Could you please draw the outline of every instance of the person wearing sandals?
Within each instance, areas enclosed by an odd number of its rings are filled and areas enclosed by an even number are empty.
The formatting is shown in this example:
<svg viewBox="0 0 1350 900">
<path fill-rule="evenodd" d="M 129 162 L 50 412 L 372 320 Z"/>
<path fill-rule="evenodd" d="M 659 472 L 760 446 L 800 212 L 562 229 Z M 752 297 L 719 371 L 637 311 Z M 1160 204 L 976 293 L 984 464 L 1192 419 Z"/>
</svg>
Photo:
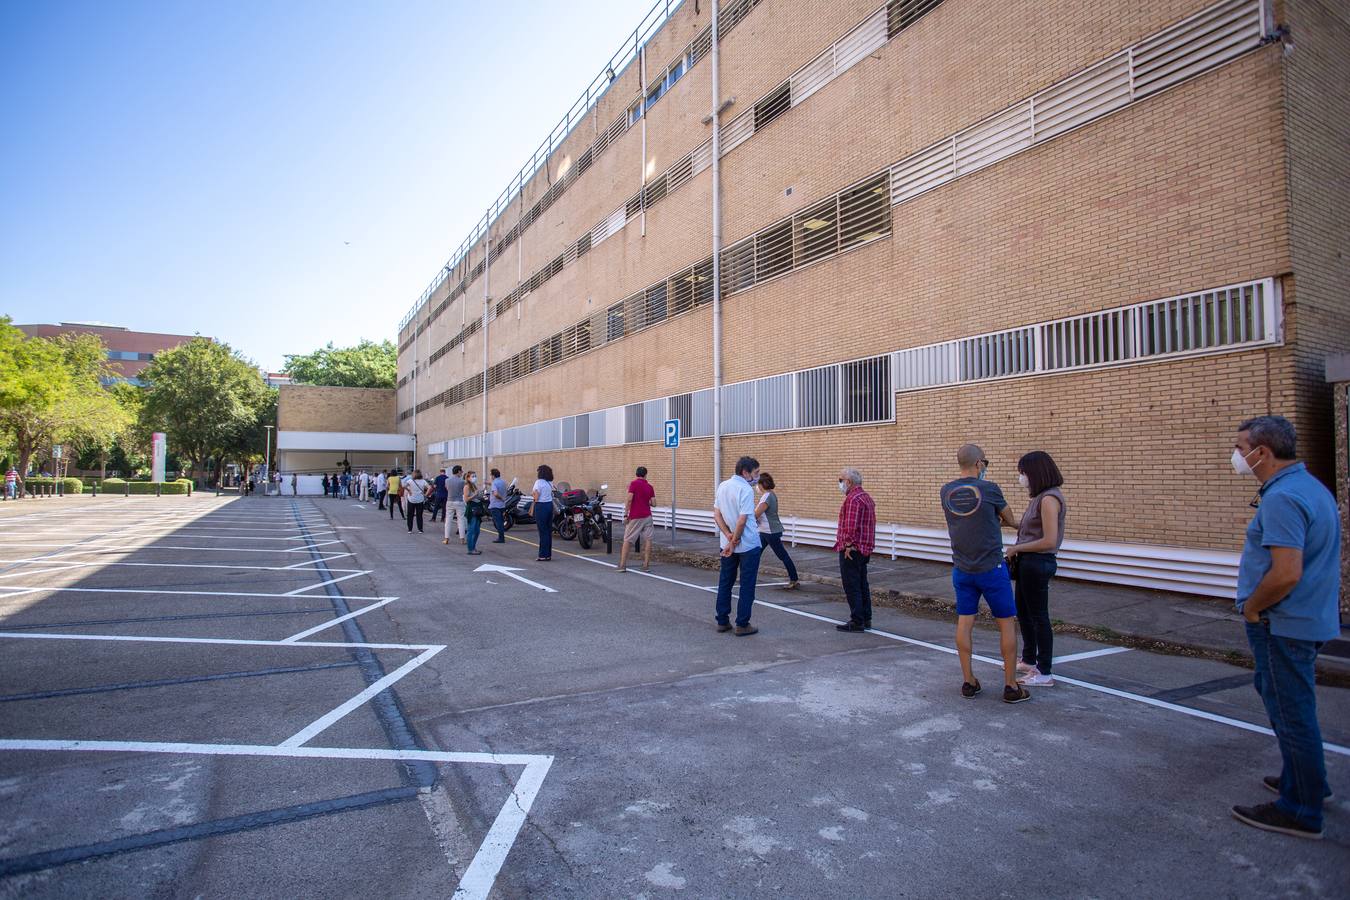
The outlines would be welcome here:
<svg viewBox="0 0 1350 900">
<path fill-rule="evenodd" d="M 554 477 L 552 469 L 547 465 L 540 465 L 537 469 L 537 479 L 533 487 L 532 495 L 534 503 L 531 511 L 535 519 L 539 537 L 539 554 L 536 561 L 551 561 L 552 530 L 553 510 L 554 502 L 552 482 Z"/>
<path fill-rule="evenodd" d="M 471 470 L 465 473 L 462 495 L 466 521 L 466 538 L 468 555 L 481 555 L 481 551 L 476 550 L 476 544 L 479 536 L 484 511 L 482 502 L 479 496 L 476 473 Z"/>
<path fill-rule="evenodd" d="M 1027 453 L 1018 462 L 1018 481 L 1031 497 L 1019 523 L 1016 543 L 1006 550 L 1008 565 L 1014 575 L 1017 618 L 1023 641 L 1022 656 L 1017 666 L 1019 683 L 1029 686 L 1052 686 L 1053 634 L 1048 608 L 1050 581 L 1057 569 L 1056 554 L 1063 542 L 1066 504 L 1060 489 L 1064 479 L 1049 453 L 1040 450 Z"/>
<path fill-rule="evenodd" d="M 998 626 L 1005 684 L 1002 700 L 1007 703 L 1019 703 L 1030 699 L 1030 692 L 1016 681 L 1017 636 L 1015 626 L 1016 607 L 1007 566 L 1003 557 L 1001 524 L 1011 528 L 1016 525 L 1000 487 L 984 477 L 989 463 L 981 448 L 973 444 L 965 444 L 956 453 L 961 477 L 942 486 L 940 496 L 950 538 L 953 561 L 953 583 L 958 618 L 956 644 L 964 680 L 961 690 L 963 698 L 972 699 L 982 691 L 972 669 L 972 650 L 974 622 L 982 596 Z"/>
<path fill-rule="evenodd" d="M 798 574 L 794 563 L 783 544 L 782 537 L 784 531 L 778 512 L 778 499 L 775 492 L 775 483 L 773 477 L 768 473 L 761 471 L 757 483 L 761 493 L 755 508 L 755 515 L 762 547 L 771 549 L 785 567 L 789 583 L 784 586 L 784 590 L 795 590 L 799 588 Z"/>
</svg>

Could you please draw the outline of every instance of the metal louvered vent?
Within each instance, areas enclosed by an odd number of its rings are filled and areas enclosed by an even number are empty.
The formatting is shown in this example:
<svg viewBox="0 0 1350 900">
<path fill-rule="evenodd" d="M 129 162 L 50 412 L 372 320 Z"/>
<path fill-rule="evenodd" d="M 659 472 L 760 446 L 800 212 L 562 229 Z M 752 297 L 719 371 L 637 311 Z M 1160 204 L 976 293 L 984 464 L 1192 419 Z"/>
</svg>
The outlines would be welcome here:
<svg viewBox="0 0 1350 900">
<path fill-rule="evenodd" d="M 790 82 L 785 82 L 753 106 L 753 131 L 759 131 L 772 121 L 790 108 Z"/>
<path fill-rule="evenodd" d="M 889 38 L 893 37 L 940 4 L 943 0 L 890 0 L 886 7 L 887 33 Z"/>
<path fill-rule="evenodd" d="M 962 175 L 987 166 L 1231 60 L 1260 45 L 1262 39 L 1261 0 L 1226 0 L 1217 4 L 978 123 L 909 156 L 891 166 L 891 202 L 897 205 Z"/>
</svg>

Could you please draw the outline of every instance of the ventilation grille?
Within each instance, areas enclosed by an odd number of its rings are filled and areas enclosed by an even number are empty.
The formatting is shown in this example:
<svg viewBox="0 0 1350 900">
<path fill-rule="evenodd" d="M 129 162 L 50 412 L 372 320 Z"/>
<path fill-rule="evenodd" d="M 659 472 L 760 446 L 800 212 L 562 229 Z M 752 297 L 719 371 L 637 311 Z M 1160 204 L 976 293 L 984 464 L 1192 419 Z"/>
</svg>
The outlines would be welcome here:
<svg viewBox="0 0 1350 900">
<path fill-rule="evenodd" d="M 1262 38 L 1260 0 L 1226 0 L 1104 61 L 1078 73 L 985 120 L 904 159 L 891 167 L 891 199 L 896 205 L 957 177 L 972 172 L 1096 119 L 1126 105 L 1228 61 L 1260 45 Z"/>
<path fill-rule="evenodd" d="M 1277 344 L 1281 340 L 1279 303 L 1274 279 L 1265 279 L 1013 329 L 900 351 L 894 353 L 895 389 L 907 391 L 993 379 L 1094 368 Z"/>
</svg>

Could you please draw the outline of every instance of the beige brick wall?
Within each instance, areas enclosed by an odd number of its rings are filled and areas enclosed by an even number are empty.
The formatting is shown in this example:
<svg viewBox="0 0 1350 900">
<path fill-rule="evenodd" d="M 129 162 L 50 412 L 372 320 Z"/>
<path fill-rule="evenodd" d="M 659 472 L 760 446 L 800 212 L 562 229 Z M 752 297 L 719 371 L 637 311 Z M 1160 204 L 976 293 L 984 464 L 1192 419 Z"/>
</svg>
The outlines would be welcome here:
<svg viewBox="0 0 1350 900">
<path fill-rule="evenodd" d="M 394 389 L 336 387 L 301 385 L 281 385 L 278 390 L 278 429 L 288 431 L 396 433 L 396 402 Z"/>
<path fill-rule="evenodd" d="M 1227 468 L 1232 429 L 1245 416 L 1273 410 L 1294 418 L 1316 471 L 1329 472 L 1329 408 L 1322 409 L 1311 366 L 1328 345 L 1344 346 L 1346 273 L 1333 241 L 1348 202 L 1312 202 L 1346 120 L 1336 119 L 1311 138 L 1295 137 L 1290 92 L 1345 73 L 1322 52 L 1293 85 L 1281 46 L 1275 45 L 895 208 L 893 236 L 727 299 L 724 315 L 725 378 L 734 381 L 1256 278 L 1279 277 L 1287 305 L 1287 346 L 1190 360 L 899 395 L 896 424 L 725 439 L 722 467 L 751 451 L 780 479 L 787 513 L 829 518 L 838 504 L 833 475 L 842 464 L 863 468 L 884 520 L 938 526 L 935 490 L 949 476 L 955 447 L 967 439 L 981 442 L 1013 494 L 1016 456 L 1037 447 L 1056 455 L 1070 480 L 1071 537 L 1236 548 L 1253 488 Z M 1200 0 L 1122 3 L 947 0 L 932 14 L 738 148 L 724 160 L 725 236 L 730 243 L 1207 5 Z M 708 254 L 709 176 L 705 172 L 648 212 L 645 238 L 633 222 L 491 324 L 489 357 L 494 363 Z M 491 391 L 488 430 L 710 386 L 711 311 L 704 307 Z M 767 0 L 725 42 L 723 81 L 741 111 L 871 10 L 873 4 L 816 4 Z M 544 216 L 492 270 L 493 297 L 503 295 L 636 191 L 642 163 L 639 132 L 634 128 Z M 619 495 L 636 465 L 648 465 L 661 502 L 668 502 L 670 454 L 653 444 L 509 457 L 497 465 L 526 482 L 542 460 L 579 487 L 608 482 Z M 706 138 L 707 65 L 703 62 L 650 112 L 647 160 L 657 171 Z M 419 444 L 475 433 L 483 427 L 480 398 L 418 414 Z M 706 506 L 713 486 L 709 440 L 695 438 L 680 448 L 682 506 Z M 482 370 L 482 334 L 434 365 L 419 390 L 424 398 Z M 1295 26 L 1337 36 L 1346 16 L 1311 1 L 1292 13 Z M 438 347 L 462 326 L 464 311 L 445 314 L 425 347 Z M 1290 222 L 1301 196 L 1309 225 L 1300 235 Z M 481 312 L 481 284 L 470 290 L 467 316 Z"/>
</svg>

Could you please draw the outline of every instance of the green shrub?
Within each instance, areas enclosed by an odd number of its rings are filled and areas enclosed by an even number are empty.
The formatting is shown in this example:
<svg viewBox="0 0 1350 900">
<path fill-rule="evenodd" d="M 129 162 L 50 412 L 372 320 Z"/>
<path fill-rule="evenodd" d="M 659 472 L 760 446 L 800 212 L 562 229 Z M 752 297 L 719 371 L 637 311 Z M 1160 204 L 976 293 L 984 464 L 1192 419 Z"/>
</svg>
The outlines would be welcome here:
<svg viewBox="0 0 1350 900">
<path fill-rule="evenodd" d="M 155 495 L 157 486 L 161 495 L 172 495 L 181 496 L 191 494 L 191 485 L 176 481 L 158 483 L 134 480 L 129 482 L 123 479 L 110 479 L 105 480 L 101 487 L 102 492 L 113 494 L 123 494 L 127 492 L 127 486 L 131 487 L 129 493 L 133 495 Z"/>
<path fill-rule="evenodd" d="M 193 492 L 194 484 L 192 478 L 180 477 L 174 480 L 174 483 L 182 484 L 186 486 L 187 492 L 189 495 Z"/>
<path fill-rule="evenodd" d="M 83 484 L 79 478 L 73 477 L 60 478 L 61 491 L 66 494 L 80 494 L 83 490 Z M 50 477 L 34 477 L 26 479 L 26 485 L 30 487 L 36 488 L 43 485 L 52 485 L 56 482 Z"/>
</svg>

